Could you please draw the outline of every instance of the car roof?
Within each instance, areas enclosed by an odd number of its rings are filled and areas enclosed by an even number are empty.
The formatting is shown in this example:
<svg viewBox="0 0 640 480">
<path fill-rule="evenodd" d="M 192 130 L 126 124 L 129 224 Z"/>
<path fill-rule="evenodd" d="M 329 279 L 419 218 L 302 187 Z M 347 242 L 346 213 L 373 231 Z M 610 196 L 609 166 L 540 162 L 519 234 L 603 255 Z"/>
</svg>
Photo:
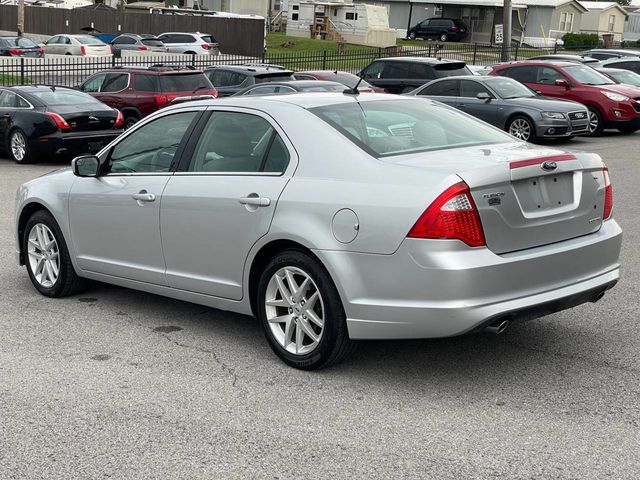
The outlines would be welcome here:
<svg viewBox="0 0 640 480">
<path fill-rule="evenodd" d="M 148 73 L 161 75 L 164 74 L 178 74 L 182 73 L 197 74 L 203 71 L 187 67 L 155 65 L 147 66 L 125 65 L 120 65 L 96 72 L 97 75 L 98 73 L 131 72 Z"/>
<path fill-rule="evenodd" d="M 636 56 L 627 56 L 616 58 L 611 58 L 600 61 L 604 64 L 633 61 L 640 59 L 640 53 Z"/>
<path fill-rule="evenodd" d="M 355 95 L 347 94 L 340 92 L 303 92 L 284 95 L 275 95 L 235 96 L 206 100 L 199 100 L 168 107 L 165 109 L 177 109 L 186 105 L 195 107 L 202 106 L 232 106 L 260 108 L 268 109 L 270 105 L 275 106 L 279 104 L 285 104 L 304 109 L 333 105 L 345 104 L 357 101 L 359 103 L 375 101 L 415 101 L 416 97 L 408 97 L 397 95 L 391 95 L 379 93 L 371 93 Z"/>
<path fill-rule="evenodd" d="M 558 67 L 565 67 L 581 65 L 575 62 L 558 60 L 525 60 L 521 61 L 506 62 L 497 65 L 493 68 L 498 68 L 500 69 L 512 66 L 527 66 L 546 65 L 550 65 Z"/>
<path fill-rule="evenodd" d="M 410 62 L 431 64 L 452 63 L 466 63 L 462 61 L 446 59 L 431 57 L 417 57 L 407 56 L 403 57 L 401 56 L 399 57 L 395 57 L 379 58 L 373 61 L 376 62 L 384 62 L 391 61 Z"/>
<path fill-rule="evenodd" d="M 290 74 L 294 71 L 278 66 L 256 65 L 215 65 L 217 66 L 207 67 L 205 70 L 209 71 L 214 70 L 221 69 L 245 73 L 248 75 L 260 75 L 268 73 L 275 73 Z"/>
<path fill-rule="evenodd" d="M 306 70 L 296 71 L 296 73 L 305 74 L 312 74 L 310 75 L 317 74 L 345 74 L 352 75 L 357 77 L 357 75 L 353 73 L 345 71 L 337 70 L 333 70 L 327 69 L 329 70 Z"/>
<path fill-rule="evenodd" d="M 588 52 L 609 53 L 614 53 L 634 54 L 631 56 L 640 55 L 640 51 L 636 50 L 626 49 L 602 49 L 596 48 L 598 49 L 593 49 L 586 51 Z"/>
<path fill-rule="evenodd" d="M 286 85 L 303 88 L 310 86 L 333 86 L 337 85 L 342 87 L 346 87 L 344 85 L 338 82 L 321 80 L 292 80 L 288 81 L 284 81 L 264 82 L 255 86 L 281 85 Z"/>
</svg>

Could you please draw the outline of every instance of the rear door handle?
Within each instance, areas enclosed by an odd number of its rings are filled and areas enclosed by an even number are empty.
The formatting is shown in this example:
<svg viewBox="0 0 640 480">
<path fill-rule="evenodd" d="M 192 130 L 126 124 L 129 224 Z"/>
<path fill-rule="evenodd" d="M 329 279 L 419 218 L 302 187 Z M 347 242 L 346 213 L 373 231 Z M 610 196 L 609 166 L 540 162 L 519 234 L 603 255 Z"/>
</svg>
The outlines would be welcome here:
<svg viewBox="0 0 640 480">
<path fill-rule="evenodd" d="M 262 207 L 266 207 L 270 205 L 271 201 L 268 197 L 260 197 L 256 195 L 248 195 L 250 196 L 240 198 L 238 203 L 245 205 L 249 205 Z"/>
<path fill-rule="evenodd" d="M 151 202 L 155 201 L 156 197 L 154 193 L 149 193 L 145 190 L 141 190 L 140 192 L 132 195 L 133 199 L 139 202 Z"/>
</svg>

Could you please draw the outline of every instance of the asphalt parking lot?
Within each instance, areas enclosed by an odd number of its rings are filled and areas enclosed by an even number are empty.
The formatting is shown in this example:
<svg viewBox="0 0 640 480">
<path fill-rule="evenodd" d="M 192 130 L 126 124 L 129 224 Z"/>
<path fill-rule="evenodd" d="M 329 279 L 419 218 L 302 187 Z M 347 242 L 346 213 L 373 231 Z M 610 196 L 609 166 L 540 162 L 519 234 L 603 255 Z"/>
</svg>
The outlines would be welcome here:
<svg viewBox="0 0 640 480">
<path fill-rule="evenodd" d="M 625 231 L 622 281 L 600 301 L 534 321 L 514 325 L 501 335 L 480 334 L 441 340 L 366 342 L 343 365 L 310 374 L 289 368 L 272 354 L 255 319 L 98 283 L 81 295 L 58 300 L 41 297 L 31 285 L 25 270 L 13 262 L 13 192 L 19 184 L 65 163 L 22 166 L 0 159 L 0 479 L 145 478 L 545 478 L 639 478 L 640 472 L 640 275 L 638 246 L 640 226 L 640 135 L 609 134 L 595 139 L 574 139 L 565 148 L 598 152 L 609 165 L 614 191 L 614 215 Z"/>
</svg>

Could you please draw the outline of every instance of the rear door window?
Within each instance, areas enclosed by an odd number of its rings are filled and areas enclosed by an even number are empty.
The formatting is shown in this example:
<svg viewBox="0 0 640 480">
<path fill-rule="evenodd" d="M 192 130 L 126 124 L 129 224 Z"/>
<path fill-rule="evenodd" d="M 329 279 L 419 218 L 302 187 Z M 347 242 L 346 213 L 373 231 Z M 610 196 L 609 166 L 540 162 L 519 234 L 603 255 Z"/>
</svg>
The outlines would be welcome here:
<svg viewBox="0 0 640 480">
<path fill-rule="evenodd" d="M 100 91 L 110 93 L 119 92 L 127 88 L 129 81 L 129 74 L 125 73 L 108 73 L 103 83 Z"/>
<path fill-rule="evenodd" d="M 458 87 L 458 80 L 445 80 L 443 81 L 439 81 L 425 88 L 419 92 L 419 95 L 440 96 L 452 96 L 456 97 L 459 96 Z"/>
<path fill-rule="evenodd" d="M 537 77 L 536 75 L 537 71 L 537 67 L 529 66 L 520 66 L 518 67 L 513 67 L 499 70 L 497 73 L 500 76 L 505 76 L 513 79 L 518 81 L 522 83 L 537 83 Z"/>
<path fill-rule="evenodd" d="M 640 73 L 640 61 L 627 61 L 623 62 L 618 62 L 611 66 L 615 66 L 616 68 L 620 68 L 633 71 L 633 72 Z"/>
<path fill-rule="evenodd" d="M 384 69 L 386 62 L 375 62 L 365 68 L 361 73 L 363 77 L 368 78 L 372 78 L 376 79 L 381 78 L 382 73 Z"/>
</svg>

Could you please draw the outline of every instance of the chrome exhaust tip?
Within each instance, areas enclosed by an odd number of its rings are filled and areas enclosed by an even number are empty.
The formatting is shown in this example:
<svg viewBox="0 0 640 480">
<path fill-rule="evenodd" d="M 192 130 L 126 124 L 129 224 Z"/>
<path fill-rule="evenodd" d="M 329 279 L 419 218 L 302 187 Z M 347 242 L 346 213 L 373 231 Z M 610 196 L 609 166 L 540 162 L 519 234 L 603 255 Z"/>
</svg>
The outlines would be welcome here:
<svg viewBox="0 0 640 480">
<path fill-rule="evenodd" d="M 506 330 L 510 323 L 510 321 L 505 319 L 500 319 L 485 327 L 484 331 L 488 333 L 499 334 L 503 333 Z"/>
<path fill-rule="evenodd" d="M 605 293 L 605 291 L 601 291 L 593 298 L 592 302 L 595 303 L 602 299 L 604 297 Z"/>
</svg>

